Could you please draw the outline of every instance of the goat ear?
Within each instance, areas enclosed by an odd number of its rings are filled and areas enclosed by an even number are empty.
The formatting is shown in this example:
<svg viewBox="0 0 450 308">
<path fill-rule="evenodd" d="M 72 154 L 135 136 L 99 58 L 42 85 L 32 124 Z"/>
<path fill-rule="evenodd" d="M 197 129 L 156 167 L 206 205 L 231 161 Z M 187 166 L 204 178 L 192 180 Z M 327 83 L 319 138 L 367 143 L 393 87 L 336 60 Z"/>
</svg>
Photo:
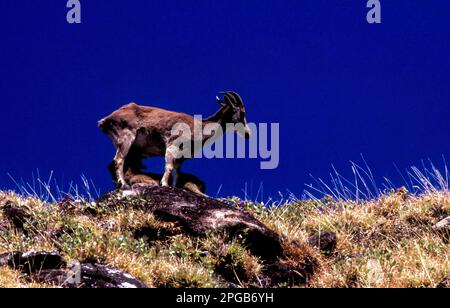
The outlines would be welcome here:
<svg viewBox="0 0 450 308">
<path fill-rule="evenodd" d="M 216 99 L 219 104 L 219 105 L 223 106 L 227 105 L 217 96 L 216 95 Z"/>
</svg>

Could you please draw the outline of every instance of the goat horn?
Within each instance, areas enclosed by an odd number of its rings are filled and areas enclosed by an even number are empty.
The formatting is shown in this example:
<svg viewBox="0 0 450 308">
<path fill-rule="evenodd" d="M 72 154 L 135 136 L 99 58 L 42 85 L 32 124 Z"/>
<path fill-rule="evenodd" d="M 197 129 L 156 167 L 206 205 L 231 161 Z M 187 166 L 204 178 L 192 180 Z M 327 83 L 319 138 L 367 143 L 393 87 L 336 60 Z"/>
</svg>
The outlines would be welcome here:
<svg viewBox="0 0 450 308">
<path fill-rule="evenodd" d="M 227 101 L 231 106 L 235 108 L 237 107 L 236 102 L 236 101 L 235 97 L 231 94 L 233 92 L 229 92 L 225 93 L 226 103 Z"/>
<path fill-rule="evenodd" d="M 236 103 L 236 104 L 241 105 L 243 105 L 243 103 L 242 99 L 238 93 L 234 92 L 231 91 L 230 94 L 231 95 L 233 96 Z"/>
</svg>

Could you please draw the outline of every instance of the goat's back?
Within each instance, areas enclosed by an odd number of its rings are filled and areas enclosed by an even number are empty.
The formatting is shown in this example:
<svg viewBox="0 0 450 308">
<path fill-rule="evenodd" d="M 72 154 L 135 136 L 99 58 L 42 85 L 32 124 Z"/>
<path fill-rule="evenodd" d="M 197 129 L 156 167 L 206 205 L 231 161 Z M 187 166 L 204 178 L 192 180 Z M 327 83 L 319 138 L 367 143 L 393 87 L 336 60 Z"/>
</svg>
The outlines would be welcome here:
<svg viewBox="0 0 450 308">
<path fill-rule="evenodd" d="M 103 119 L 99 123 L 99 128 L 104 132 L 108 134 L 112 132 L 127 129 L 134 132 L 142 128 L 152 130 L 152 133 L 159 133 L 164 135 L 169 133 L 176 123 L 184 123 L 193 128 L 193 117 L 189 115 L 182 113 L 170 111 L 155 107 L 141 106 L 134 103 L 130 103 L 113 112 L 112 114 Z"/>
</svg>

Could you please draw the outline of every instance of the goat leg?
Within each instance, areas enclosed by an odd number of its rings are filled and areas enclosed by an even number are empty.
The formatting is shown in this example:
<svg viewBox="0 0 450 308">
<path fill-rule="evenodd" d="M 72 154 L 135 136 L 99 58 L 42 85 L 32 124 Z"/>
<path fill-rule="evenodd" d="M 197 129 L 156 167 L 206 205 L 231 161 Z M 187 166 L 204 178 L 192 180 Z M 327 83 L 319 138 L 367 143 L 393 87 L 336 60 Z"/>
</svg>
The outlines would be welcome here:
<svg viewBox="0 0 450 308">
<path fill-rule="evenodd" d="M 124 170 L 125 158 L 123 154 L 119 149 L 114 159 L 114 161 L 116 172 L 117 184 L 118 188 L 126 189 L 130 188 L 128 184 L 126 183 L 124 175 Z"/>
<path fill-rule="evenodd" d="M 127 183 L 125 179 L 124 173 L 125 161 L 135 140 L 136 134 L 128 130 L 124 130 L 119 134 L 119 138 L 115 144 L 117 151 L 114 161 L 116 169 L 116 172 L 118 187 L 124 189 L 130 189 L 130 187 Z"/>
<path fill-rule="evenodd" d="M 171 173 L 174 171 L 174 161 L 175 161 L 174 157 L 170 151 L 167 151 L 165 157 L 165 171 L 161 181 L 161 186 L 165 187 L 169 187 L 169 181 Z"/>
</svg>

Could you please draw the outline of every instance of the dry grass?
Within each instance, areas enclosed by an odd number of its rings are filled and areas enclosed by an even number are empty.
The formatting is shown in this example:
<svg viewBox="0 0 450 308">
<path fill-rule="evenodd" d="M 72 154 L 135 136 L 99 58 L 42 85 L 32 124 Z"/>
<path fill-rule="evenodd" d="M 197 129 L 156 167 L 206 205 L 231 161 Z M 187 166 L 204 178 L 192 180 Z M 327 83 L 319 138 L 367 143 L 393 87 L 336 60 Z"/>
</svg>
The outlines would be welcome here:
<svg viewBox="0 0 450 308">
<path fill-rule="evenodd" d="M 367 202 L 354 202 L 350 201 L 332 202 L 328 200 L 321 202 L 314 201 L 302 202 L 262 213 L 259 217 L 273 228 L 292 240 L 305 241 L 309 234 L 320 231 L 330 231 L 337 233 L 338 243 L 336 252 L 330 257 L 321 259 L 322 264 L 320 274 L 316 275 L 309 284 L 310 287 L 381 287 L 395 288 L 416 287 L 436 287 L 450 276 L 450 252 L 448 238 L 432 231 L 432 226 L 446 215 L 450 216 L 450 193 L 434 191 L 416 197 L 405 192 L 392 193 Z"/>
<path fill-rule="evenodd" d="M 312 287 L 436 287 L 450 276 L 449 244 L 444 235 L 432 232 L 432 227 L 444 215 L 450 216 L 450 193 L 441 191 L 431 191 L 418 196 L 411 195 L 404 190 L 367 201 L 333 201 L 331 197 L 320 200 L 296 201 L 279 208 L 269 208 L 235 199 L 229 200 L 231 206 L 242 206 L 283 236 L 288 262 L 300 263 L 309 258 L 318 264 L 319 271 L 303 286 Z M 153 287 L 226 287 L 225 279 L 243 287 L 258 285 L 265 263 L 252 255 L 238 239 L 225 240 L 226 236 L 222 234 L 212 234 L 204 240 L 187 236 L 174 224 L 160 221 L 151 214 L 135 210 L 120 209 L 104 213 L 96 218 L 84 215 L 82 210 L 90 205 L 83 201 L 68 201 L 65 206 L 44 202 L 36 198 L 24 198 L 12 192 L 0 192 L 0 209 L 9 201 L 18 205 L 31 215 L 25 224 L 23 232 L 15 230 L 5 223 L 0 210 L 0 253 L 15 250 L 25 251 L 40 250 L 60 251 L 67 260 L 89 260 L 114 266 L 130 273 Z M 311 233 L 329 231 L 337 233 L 338 243 L 335 253 L 327 257 L 305 244 L 295 245 L 290 243 L 305 243 Z M 26 282 L 20 273 L 6 268 L 0 268 L 0 287 L 52 287 L 48 285 Z"/>
</svg>

